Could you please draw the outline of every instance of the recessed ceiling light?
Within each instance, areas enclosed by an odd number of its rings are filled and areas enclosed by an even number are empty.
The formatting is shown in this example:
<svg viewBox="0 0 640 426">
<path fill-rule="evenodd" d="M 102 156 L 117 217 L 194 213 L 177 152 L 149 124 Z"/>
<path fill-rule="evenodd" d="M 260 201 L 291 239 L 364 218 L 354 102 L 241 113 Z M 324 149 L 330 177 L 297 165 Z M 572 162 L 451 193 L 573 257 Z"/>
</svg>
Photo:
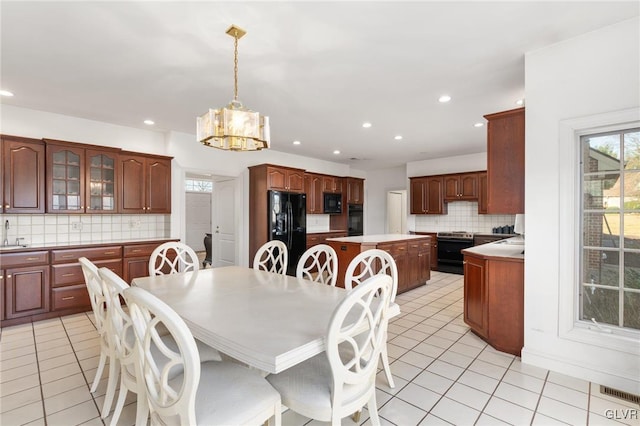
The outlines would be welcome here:
<svg viewBox="0 0 640 426">
<path fill-rule="evenodd" d="M 451 100 L 451 96 L 447 95 L 442 95 L 438 100 L 440 101 L 438 102 L 444 103 L 449 102 Z"/>
<path fill-rule="evenodd" d="M 364 122 L 362 125 L 363 128 L 369 128 L 373 125 L 369 122 Z"/>
<path fill-rule="evenodd" d="M 0 90 L 0 95 L 2 96 L 11 97 L 15 95 L 11 92 L 6 90 Z"/>
<path fill-rule="evenodd" d="M 293 145 L 299 145 L 302 143 L 298 140 L 294 140 L 293 143 Z"/>
<path fill-rule="evenodd" d="M 519 99 L 515 101 L 516 105 L 520 106 L 524 105 L 524 99 Z"/>
<path fill-rule="evenodd" d="M 153 120 L 147 119 L 145 121 L 144 119 L 144 124 L 149 125 L 153 125 L 156 123 Z"/>
<path fill-rule="evenodd" d="M 340 152 L 339 150 L 335 150 L 334 149 L 333 154 L 337 155 L 341 153 Z"/>
<path fill-rule="evenodd" d="M 396 140 L 401 140 L 404 138 L 400 135 L 397 135 L 393 138 Z"/>
<path fill-rule="evenodd" d="M 485 124 L 481 122 L 478 122 L 474 124 L 474 127 L 481 127 Z"/>
</svg>

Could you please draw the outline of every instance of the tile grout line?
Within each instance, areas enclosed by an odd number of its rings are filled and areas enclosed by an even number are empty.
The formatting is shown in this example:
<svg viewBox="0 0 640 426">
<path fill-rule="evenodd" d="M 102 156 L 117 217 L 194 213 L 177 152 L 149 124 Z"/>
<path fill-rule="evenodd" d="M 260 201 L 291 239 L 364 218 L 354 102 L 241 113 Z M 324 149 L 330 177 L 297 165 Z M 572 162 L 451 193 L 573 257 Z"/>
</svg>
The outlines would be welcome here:
<svg viewBox="0 0 640 426">
<path fill-rule="evenodd" d="M 90 391 L 91 385 L 88 383 L 86 375 L 79 360 L 75 349 L 68 333 L 67 327 L 62 319 L 61 321 L 62 325 L 68 340 L 72 348 L 74 356 L 79 367 L 79 368 L 88 390 Z M 98 412 L 98 417 L 104 426 L 104 422 L 101 416 L 102 414 L 93 394 L 89 392 L 92 401 Z M 83 313 L 89 322 L 94 328 L 97 333 L 94 323 L 89 319 L 86 313 Z M 84 401 L 84 402 L 74 405 L 76 406 L 88 401 Z M 71 407 L 67 407 L 61 411 L 74 407 Z"/>
</svg>

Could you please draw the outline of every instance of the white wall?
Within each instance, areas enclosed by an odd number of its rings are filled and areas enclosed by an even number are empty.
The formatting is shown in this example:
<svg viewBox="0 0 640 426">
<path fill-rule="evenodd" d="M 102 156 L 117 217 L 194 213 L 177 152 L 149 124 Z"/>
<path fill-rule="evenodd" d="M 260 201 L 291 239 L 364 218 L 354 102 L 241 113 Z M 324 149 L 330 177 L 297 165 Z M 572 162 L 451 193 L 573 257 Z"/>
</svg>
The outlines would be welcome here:
<svg viewBox="0 0 640 426">
<path fill-rule="evenodd" d="M 406 190 L 408 186 L 405 166 L 396 167 L 367 172 L 365 183 L 364 226 L 364 232 L 369 235 L 378 234 L 382 234 L 386 232 L 387 192 L 391 190 Z"/>
<path fill-rule="evenodd" d="M 560 193 L 559 178 L 563 171 L 563 163 L 572 159 L 559 158 L 560 121 L 640 106 L 640 78 L 639 37 L 640 19 L 636 18 L 586 34 L 540 50 L 528 53 L 525 58 L 526 108 L 526 161 L 525 208 L 527 224 L 525 274 L 525 345 L 522 355 L 523 361 L 595 382 L 638 394 L 640 390 L 640 345 L 637 339 L 625 341 L 626 351 L 617 350 L 611 346 L 591 344 L 564 337 L 560 328 L 563 321 L 558 312 L 571 310 L 559 305 L 562 291 L 575 286 L 574 282 L 560 279 L 559 270 L 571 261 L 569 254 L 560 250 L 560 224 L 572 220 L 564 216 L 571 213 L 560 210 L 561 199 L 573 198 L 573 193 Z"/>
<path fill-rule="evenodd" d="M 487 157 L 486 152 L 480 153 L 419 161 L 407 163 L 406 169 L 408 177 L 424 176 L 441 174 L 480 171 L 487 169 Z"/>
<path fill-rule="evenodd" d="M 0 111 L 0 133 L 37 139 L 46 138 L 82 143 L 121 148 L 132 151 L 149 153 L 159 155 L 166 155 L 165 137 L 163 132 L 122 126 L 74 117 L 22 108 L 2 104 Z"/>
</svg>

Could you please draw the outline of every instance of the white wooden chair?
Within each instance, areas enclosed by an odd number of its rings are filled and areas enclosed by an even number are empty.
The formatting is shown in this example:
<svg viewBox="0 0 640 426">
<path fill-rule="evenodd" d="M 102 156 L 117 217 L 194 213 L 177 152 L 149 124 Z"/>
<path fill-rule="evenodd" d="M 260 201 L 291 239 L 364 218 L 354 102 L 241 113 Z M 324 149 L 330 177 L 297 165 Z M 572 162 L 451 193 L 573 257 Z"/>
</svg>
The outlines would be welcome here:
<svg viewBox="0 0 640 426">
<path fill-rule="evenodd" d="M 334 426 L 341 424 L 341 419 L 357 412 L 366 404 L 370 415 L 371 424 L 375 426 L 380 424 L 377 411 L 375 381 L 379 356 L 383 346 L 388 322 L 388 309 L 392 283 L 392 279 L 385 275 L 376 275 L 352 290 L 336 309 L 330 321 L 326 339 L 326 352 L 309 359 L 278 374 L 267 376 L 267 380 L 280 392 L 283 404 L 299 414 L 319 421 L 330 422 Z"/>
<path fill-rule="evenodd" d="M 90 391 L 92 394 L 96 391 L 104 370 L 108 358 L 109 361 L 109 367 L 107 387 L 101 413 L 101 418 L 106 418 L 110 412 L 116 388 L 120 367 L 111 339 L 105 304 L 106 300 L 101 278 L 96 265 L 84 257 L 78 259 L 82 269 L 92 308 L 94 315 L 96 328 L 100 338 L 100 356 L 97 370 Z"/>
<path fill-rule="evenodd" d="M 282 241 L 276 240 L 272 240 L 262 245 L 257 251 L 254 257 L 253 264 L 253 268 L 270 272 L 286 275 L 288 263 L 288 251 L 286 246 Z"/>
<path fill-rule="evenodd" d="M 199 271 L 199 261 L 197 255 L 193 249 L 187 245 L 179 242 L 167 242 L 158 246 L 152 253 L 149 262 L 149 276 L 162 275 L 168 273 L 162 269 L 169 267 L 169 274 L 181 272 L 195 271 Z"/>
<path fill-rule="evenodd" d="M 275 417 L 275 425 L 279 426 L 281 421 L 281 403 L 280 396 L 257 371 L 232 362 L 205 362 L 201 364 L 194 338 L 184 322 L 170 307 L 150 293 L 140 288 L 131 287 L 123 292 L 128 303 L 136 337 L 136 343 L 139 353 L 139 367 L 142 374 L 151 416 L 151 424 L 213 425 L 261 424 Z M 162 323 L 176 342 L 176 349 L 167 346 L 159 336 L 158 328 Z M 170 373 L 178 367 L 183 372 L 172 378 Z"/>
<path fill-rule="evenodd" d="M 297 277 L 309 280 L 323 284 L 328 284 L 334 287 L 337 279 L 338 261 L 337 254 L 331 246 L 324 244 L 318 244 L 305 251 L 301 257 L 297 265 L 296 272 Z"/>
<path fill-rule="evenodd" d="M 111 421 L 111 426 L 116 426 L 129 391 L 137 394 L 137 403 L 136 426 L 146 425 L 149 411 L 144 385 L 140 379 L 141 373 L 139 369 L 138 354 L 135 344 L 135 336 L 130 315 L 121 304 L 121 297 L 129 286 L 123 279 L 107 268 L 100 268 L 98 271 L 102 279 L 107 308 L 107 320 L 112 334 L 111 341 L 116 357 L 120 364 L 120 389 L 114 412 Z M 214 349 L 196 340 L 198 351 L 201 361 L 217 361 L 221 360 L 220 354 Z M 176 344 L 166 329 L 159 329 L 159 334 L 164 344 L 175 350 Z M 180 373 L 179 368 L 171 371 L 172 377 Z"/>
<path fill-rule="evenodd" d="M 388 252 L 378 249 L 371 249 L 363 252 L 354 257 L 348 266 L 345 275 L 345 289 L 349 290 L 360 284 L 365 280 L 377 274 L 385 274 L 391 276 L 392 280 L 392 291 L 390 300 L 390 304 L 394 305 L 397 292 L 398 282 L 398 275 L 397 266 L 394 259 Z M 385 344 L 382 349 L 381 354 L 381 358 L 386 377 L 390 388 L 394 388 L 395 386 L 389 363 L 386 341 L 385 335 Z"/>
</svg>

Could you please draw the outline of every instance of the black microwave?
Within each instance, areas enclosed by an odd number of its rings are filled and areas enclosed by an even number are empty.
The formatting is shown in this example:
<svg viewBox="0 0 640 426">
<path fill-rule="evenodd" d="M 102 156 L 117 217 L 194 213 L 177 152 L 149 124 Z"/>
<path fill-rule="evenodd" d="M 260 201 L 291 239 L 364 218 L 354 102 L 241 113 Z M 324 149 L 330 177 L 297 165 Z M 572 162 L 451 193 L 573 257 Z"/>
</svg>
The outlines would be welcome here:
<svg viewBox="0 0 640 426">
<path fill-rule="evenodd" d="M 342 194 L 338 193 L 324 193 L 323 213 L 328 214 L 342 214 Z"/>
</svg>

